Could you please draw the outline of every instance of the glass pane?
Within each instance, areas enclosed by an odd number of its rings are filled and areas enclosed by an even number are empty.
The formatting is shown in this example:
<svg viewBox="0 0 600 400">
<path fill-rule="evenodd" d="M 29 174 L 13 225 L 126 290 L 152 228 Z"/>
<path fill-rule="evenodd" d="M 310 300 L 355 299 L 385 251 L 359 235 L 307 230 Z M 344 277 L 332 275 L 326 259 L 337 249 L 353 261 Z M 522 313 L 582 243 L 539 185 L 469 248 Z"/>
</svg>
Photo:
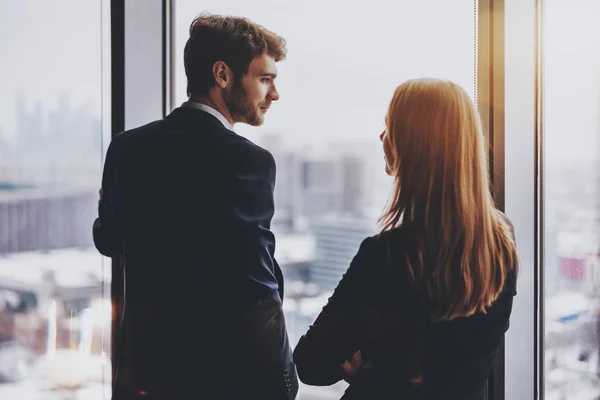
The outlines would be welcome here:
<svg viewBox="0 0 600 400">
<path fill-rule="evenodd" d="M 545 387 L 546 399 L 588 400 L 600 398 L 600 360 L 598 356 L 600 320 L 600 59 L 600 27 L 596 21 L 600 11 L 600 3 L 594 0 L 546 0 L 544 4 L 544 23 L 545 35 L 544 72 L 545 196 L 544 224 L 545 290 Z"/>
<path fill-rule="evenodd" d="M 396 86 L 407 79 L 428 76 L 454 80 L 475 96 L 475 0 L 372 1 L 367 5 L 344 1 L 321 1 L 311 0 L 288 2 L 261 0 L 251 2 L 240 0 L 208 0 L 200 3 L 193 0 L 175 0 L 176 57 L 175 83 L 177 106 L 186 100 L 186 79 L 183 64 L 183 51 L 192 19 L 203 11 L 219 14 L 245 16 L 283 36 L 287 40 L 288 58 L 278 65 L 278 88 L 281 98 L 270 110 L 263 126 L 255 128 L 240 124 L 235 126 L 237 132 L 271 151 L 277 162 L 276 208 L 273 227 L 277 239 L 276 256 L 286 278 L 286 298 L 284 304 L 290 339 L 293 346 L 318 314 L 365 237 L 377 232 L 377 220 L 384 208 L 392 184 L 385 173 L 383 155 L 378 136 L 384 128 L 384 116 Z M 301 387 L 299 398 L 303 400 L 339 398 L 347 385 L 343 382 L 331 387 Z"/>
<path fill-rule="evenodd" d="M 110 97 L 107 70 L 110 38 L 108 1 L 63 0 L 56 2 L 41 0 L 22 0 L 2 3 L 0 7 L 0 56 L 1 60 L 0 90 L 0 399 L 101 399 L 110 397 L 110 261 L 101 257 L 94 248 L 91 228 L 96 212 L 103 156 L 110 134 L 109 104 Z"/>
</svg>

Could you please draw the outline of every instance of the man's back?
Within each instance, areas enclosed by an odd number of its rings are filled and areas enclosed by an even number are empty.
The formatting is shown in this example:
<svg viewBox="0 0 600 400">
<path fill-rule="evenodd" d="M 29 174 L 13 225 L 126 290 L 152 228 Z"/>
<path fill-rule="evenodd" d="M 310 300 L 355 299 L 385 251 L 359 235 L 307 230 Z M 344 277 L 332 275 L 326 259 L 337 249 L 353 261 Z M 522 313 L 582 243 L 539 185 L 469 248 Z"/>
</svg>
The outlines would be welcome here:
<svg viewBox="0 0 600 400">
<path fill-rule="evenodd" d="M 291 398 L 297 389 L 281 307 L 283 284 L 280 270 L 273 257 L 275 242 L 269 227 L 273 212 L 274 160 L 268 152 L 225 128 L 217 118 L 200 110 L 181 107 L 164 119 L 119 135 L 112 141 L 106 161 L 99 221 L 95 224 L 94 234 L 97 247 L 105 255 L 122 256 L 125 267 L 126 301 L 121 335 L 117 339 L 117 386 L 124 385 L 133 392 L 144 390 L 175 398 L 201 398 L 210 395 L 214 398 L 244 398 L 251 393 L 260 393 L 262 397 L 282 398 L 275 393 L 287 392 Z"/>
</svg>

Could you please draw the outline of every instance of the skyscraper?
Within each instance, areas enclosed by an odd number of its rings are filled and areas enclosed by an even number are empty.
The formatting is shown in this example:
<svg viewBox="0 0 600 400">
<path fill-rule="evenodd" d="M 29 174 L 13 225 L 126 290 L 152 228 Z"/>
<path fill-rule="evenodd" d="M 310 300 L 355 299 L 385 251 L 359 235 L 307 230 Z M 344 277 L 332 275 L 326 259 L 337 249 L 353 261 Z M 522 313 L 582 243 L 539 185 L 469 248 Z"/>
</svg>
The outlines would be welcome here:
<svg viewBox="0 0 600 400">
<path fill-rule="evenodd" d="M 331 217 L 312 223 L 311 228 L 315 236 L 315 259 L 310 269 L 310 277 L 311 281 L 326 289 L 334 288 L 348 268 L 361 243 L 366 237 L 374 235 L 377 231 L 376 218 L 336 217 Z"/>
<path fill-rule="evenodd" d="M 366 195 L 365 174 L 365 161 L 356 155 L 345 154 L 341 156 L 339 163 L 339 176 L 341 181 L 340 190 L 340 199 L 339 210 L 342 215 L 363 215 L 366 204 L 365 199 Z"/>
</svg>

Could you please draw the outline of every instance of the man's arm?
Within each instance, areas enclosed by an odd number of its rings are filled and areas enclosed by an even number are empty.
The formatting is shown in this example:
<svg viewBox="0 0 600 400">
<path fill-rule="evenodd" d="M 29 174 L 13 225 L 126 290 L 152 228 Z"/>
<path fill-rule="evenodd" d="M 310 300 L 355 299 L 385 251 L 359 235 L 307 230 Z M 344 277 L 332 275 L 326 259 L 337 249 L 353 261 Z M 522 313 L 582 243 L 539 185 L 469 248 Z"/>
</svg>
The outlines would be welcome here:
<svg viewBox="0 0 600 400">
<path fill-rule="evenodd" d="M 93 228 L 93 237 L 95 245 L 99 252 L 105 256 L 110 257 L 115 257 L 121 254 L 122 249 L 119 233 L 117 229 L 117 224 L 115 210 L 115 201 L 116 183 L 119 171 L 119 157 L 116 138 L 114 138 L 108 149 L 105 161 L 98 210 L 99 217 L 94 221 Z"/>
<path fill-rule="evenodd" d="M 250 390 L 264 399 L 294 399 L 298 389 L 298 382 L 288 339 L 277 277 L 277 267 L 274 259 L 275 241 L 270 225 L 274 210 L 273 194 L 275 181 L 275 163 L 271 154 L 265 150 L 254 148 L 247 148 L 239 156 L 233 169 L 233 182 L 230 186 L 231 218 L 228 222 L 229 239 L 231 254 L 225 257 L 228 261 L 225 266 L 232 269 L 234 279 L 238 279 L 237 284 L 240 306 L 241 337 L 244 353 L 240 362 L 249 368 L 248 373 L 255 381 Z"/>
</svg>

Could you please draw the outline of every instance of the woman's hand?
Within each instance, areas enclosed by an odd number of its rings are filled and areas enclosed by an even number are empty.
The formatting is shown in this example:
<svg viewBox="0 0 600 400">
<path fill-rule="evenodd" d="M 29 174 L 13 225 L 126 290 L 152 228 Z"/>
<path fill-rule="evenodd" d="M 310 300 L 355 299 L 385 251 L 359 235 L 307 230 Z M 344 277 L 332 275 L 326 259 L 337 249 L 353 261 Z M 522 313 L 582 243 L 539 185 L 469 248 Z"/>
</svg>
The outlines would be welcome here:
<svg viewBox="0 0 600 400">
<path fill-rule="evenodd" d="M 353 354 L 351 361 L 346 361 L 341 365 L 348 377 L 351 377 L 355 375 L 360 369 L 363 365 L 362 355 L 360 350 Z"/>
</svg>

